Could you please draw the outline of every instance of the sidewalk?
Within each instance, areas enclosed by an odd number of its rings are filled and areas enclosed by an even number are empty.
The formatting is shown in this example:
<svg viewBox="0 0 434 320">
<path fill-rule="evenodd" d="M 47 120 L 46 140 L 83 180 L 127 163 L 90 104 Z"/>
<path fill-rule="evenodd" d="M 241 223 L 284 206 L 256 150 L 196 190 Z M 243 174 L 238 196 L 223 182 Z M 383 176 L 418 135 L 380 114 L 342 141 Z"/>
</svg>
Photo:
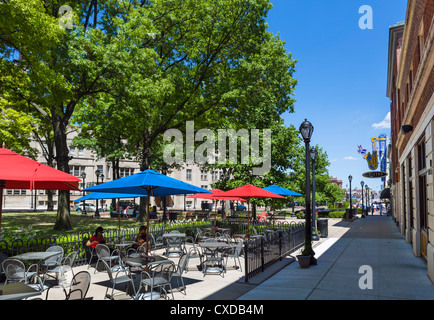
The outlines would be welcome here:
<svg viewBox="0 0 434 320">
<path fill-rule="evenodd" d="M 350 222 L 343 221 L 333 226 L 328 238 L 313 247 L 319 264 L 302 270 L 296 262 L 292 263 L 260 284 L 241 294 L 237 300 L 315 300 L 319 299 L 330 300 L 393 300 L 404 299 L 417 300 L 434 299 L 434 286 L 428 278 L 426 266 L 421 259 L 414 256 L 410 245 L 405 242 L 396 225 L 390 216 L 369 215 L 366 219 L 360 218 Z M 360 289 L 359 281 L 363 287 L 370 283 L 366 280 L 369 274 L 365 270 L 358 270 L 363 266 L 368 266 L 372 272 L 372 288 Z"/>
</svg>

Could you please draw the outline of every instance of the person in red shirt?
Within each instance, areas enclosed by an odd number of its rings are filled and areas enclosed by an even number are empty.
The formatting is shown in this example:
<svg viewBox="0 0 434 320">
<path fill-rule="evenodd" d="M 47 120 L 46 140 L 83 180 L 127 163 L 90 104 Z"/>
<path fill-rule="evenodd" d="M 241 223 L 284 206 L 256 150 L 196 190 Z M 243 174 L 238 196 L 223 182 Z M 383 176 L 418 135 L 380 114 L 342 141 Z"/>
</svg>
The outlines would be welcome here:
<svg viewBox="0 0 434 320">
<path fill-rule="evenodd" d="M 103 236 L 104 229 L 101 226 L 97 228 L 94 235 L 90 238 L 86 244 L 88 246 L 92 246 L 92 248 L 94 248 L 99 244 L 105 244 L 105 240 Z"/>
</svg>

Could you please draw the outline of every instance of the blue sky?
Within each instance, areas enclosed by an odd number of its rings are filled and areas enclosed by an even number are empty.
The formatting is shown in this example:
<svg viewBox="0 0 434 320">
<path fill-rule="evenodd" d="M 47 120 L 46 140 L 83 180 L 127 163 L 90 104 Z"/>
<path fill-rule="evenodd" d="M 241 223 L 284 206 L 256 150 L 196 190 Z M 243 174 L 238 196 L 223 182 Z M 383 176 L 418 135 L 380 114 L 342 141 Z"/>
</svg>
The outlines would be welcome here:
<svg viewBox="0 0 434 320">
<path fill-rule="evenodd" d="M 374 190 L 379 190 L 382 184 L 380 179 L 371 179 L 362 177 L 362 173 L 369 171 L 367 163 L 357 151 L 357 145 L 361 145 L 369 151 L 372 150 L 371 138 L 385 133 L 390 138 L 390 128 L 378 125 L 384 121 L 390 109 L 390 100 L 386 96 L 389 26 L 405 20 L 407 0 L 334 0 L 330 1 L 318 0 L 272 0 L 273 6 L 268 15 L 267 20 L 270 32 L 278 33 L 286 43 L 286 48 L 298 62 L 294 76 L 298 81 L 295 92 L 295 113 L 283 115 L 286 125 L 294 125 L 297 129 L 306 117 L 313 124 L 314 128 L 311 144 L 320 146 L 326 151 L 331 164 L 329 168 L 330 175 L 342 180 L 344 189 L 348 183 L 348 175 L 353 175 L 352 187 L 359 187 L 362 180 Z M 359 8 L 364 5 L 368 5 L 372 8 L 373 28 L 362 30 L 359 26 L 359 20 L 365 15 L 359 12 Z"/>
</svg>

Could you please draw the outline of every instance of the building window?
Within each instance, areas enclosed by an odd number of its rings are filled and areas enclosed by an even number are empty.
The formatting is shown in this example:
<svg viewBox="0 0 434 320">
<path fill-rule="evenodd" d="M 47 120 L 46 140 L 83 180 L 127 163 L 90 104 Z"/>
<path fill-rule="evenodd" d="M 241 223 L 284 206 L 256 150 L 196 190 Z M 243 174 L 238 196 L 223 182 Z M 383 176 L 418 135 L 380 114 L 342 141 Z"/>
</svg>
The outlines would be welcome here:
<svg viewBox="0 0 434 320">
<path fill-rule="evenodd" d="M 75 156 L 75 147 L 71 146 L 70 145 L 69 155 L 71 156 Z"/>
<path fill-rule="evenodd" d="M 192 169 L 186 169 L 186 180 L 192 180 Z"/>
<path fill-rule="evenodd" d="M 13 190 L 11 189 L 7 189 L 7 195 L 12 195 L 13 194 Z"/>
<path fill-rule="evenodd" d="M 85 167 L 83 166 L 70 166 L 70 174 L 73 175 L 77 177 L 81 177 L 81 173 L 85 171 Z"/>
<path fill-rule="evenodd" d="M 215 182 L 213 181 L 218 181 L 219 179 L 218 173 L 220 172 L 216 171 L 213 171 L 212 174 L 212 181 Z"/>
<path fill-rule="evenodd" d="M 208 186 L 206 185 L 201 185 L 201 188 L 204 189 L 208 189 Z"/>
<path fill-rule="evenodd" d="M 425 169 L 426 167 L 426 161 L 425 144 L 425 140 L 424 137 L 418 145 L 418 169 L 419 171 Z"/>
<path fill-rule="evenodd" d="M 202 181 L 206 181 L 207 179 L 207 171 L 202 169 L 201 172 L 201 179 Z"/>
<path fill-rule="evenodd" d="M 83 157 L 84 155 L 84 149 L 83 148 L 79 148 L 78 151 L 78 157 Z"/>
<path fill-rule="evenodd" d="M 134 169 L 132 168 L 120 168 L 120 177 L 124 177 L 129 176 L 134 174 Z"/>
</svg>

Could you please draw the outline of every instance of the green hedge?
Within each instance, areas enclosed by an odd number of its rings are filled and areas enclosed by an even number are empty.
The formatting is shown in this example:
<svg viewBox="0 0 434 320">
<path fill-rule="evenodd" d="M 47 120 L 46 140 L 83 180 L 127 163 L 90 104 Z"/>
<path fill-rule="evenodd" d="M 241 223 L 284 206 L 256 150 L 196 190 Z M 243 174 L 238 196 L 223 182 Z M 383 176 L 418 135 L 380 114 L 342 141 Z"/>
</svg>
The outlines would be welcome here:
<svg viewBox="0 0 434 320">
<path fill-rule="evenodd" d="M 328 216 L 330 217 L 328 218 L 344 218 L 345 216 L 345 211 L 333 211 L 335 212 L 330 212 Z"/>
<path fill-rule="evenodd" d="M 320 214 L 318 218 L 344 218 L 345 216 L 345 211 L 334 211 L 332 212 L 331 212 L 327 215 Z M 297 219 L 305 219 L 305 217 L 304 212 L 300 212 L 296 214 Z"/>
</svg>

